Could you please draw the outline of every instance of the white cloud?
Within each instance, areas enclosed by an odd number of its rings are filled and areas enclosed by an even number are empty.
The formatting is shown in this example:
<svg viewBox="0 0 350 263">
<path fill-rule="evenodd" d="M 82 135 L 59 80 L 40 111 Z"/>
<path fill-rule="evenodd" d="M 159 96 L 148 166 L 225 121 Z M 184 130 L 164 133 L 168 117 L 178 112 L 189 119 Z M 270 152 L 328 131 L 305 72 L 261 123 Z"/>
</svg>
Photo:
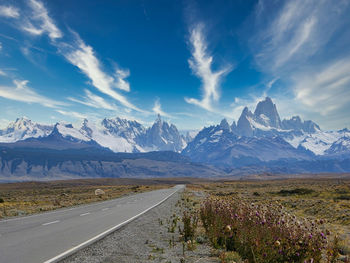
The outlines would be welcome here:
<svg viewBox="0 0 350 263">
<path fill-rule="evenodd" d="M 258 19 L 260 23 L 256 28 L 257 29 L 251 40 L 251 43 L 257 64 L 261 70 L 276 74 L 276 72 L 287 71 L 291 69 L 297 69 L 301 64 L 305 63 L 322 49 L 332 37 L 335 31 L 344 24 L 344 18 L 349 2 L 343 1 L 339 1 L 335 2 L 330 0 L 320 1 L 314 0 L 306 1 L 302 0 L 286 1 L 281 8 L 274 6 L 274 2 L 262 1 L 266 7 L 262 11 L 259 4 L 256 8 L 260 10 Z M 261 16 L 268 18 L 266 23 L 261 22 Z M 277 10 L 277 12 L 271 12 L 271 10 Z"/>
<path fill-rule="evenodd" d="M 32 10 L 32 15 L 27 17 L 23 22 L 21 28 L 25 31 L 31 34 L 36 35 L 40 35 L 44 33 L 48 34 L 51 40 L 55 40 L 62 37 L 63 33 L 59 30 L 49 15 L 47 10 L 42 2 L 35 0 L 29 0 L 29 5 Z"/>
<path fill-rule="evenodd" d="M 11 121 L 7 119 L 3 118 L 1 119 L 0 120 L 0 129 L 2 129 L 7 128 Z"/>
<path fill-rule="evenodd" d="M 68 61 L 73 65 L 79 68 L 91 81 L 93 86 L 103 93 L 111 97 L 119 102 L 126 107 L 140 112 L 145 112 L 128 101 L 127 98 L 122 95 L 114 90 L 113 87 L 116 87 L 125 90 L 129 90 L 129 84 L 123 79 L 128 76 L 127 71 L 118 70 L 116 74 L 118 75 L 117 80 L 102 70 L 100 61 L 98 60 L 92 47 L 88 45 L 87 46 L 77 34 L 76 37 L 76 42 L 72 45 L 60 45 L 59 48 L 61 52 Z"/>
<path fill-rule="evenodd" d="M 298 114 L 307 119 L 311 119 L 319 123 L 322 127 L 331 128 L 340 128 L 349 125 L 349 121 L 344 121 L 344 112 L 350 112 L 350 52 L 346 47 L 350 45 L 350 21 L 347 17 L 350 10 L 350 1 L 314 0 L 306 1 L 300 0 L 276 2 L 261 0 L 257 6 L 253 24 L 254 31 L 250 40 L 250 44 L 258 69 L 272 78 L 277 75 L 281 83 L 272 93 L 269 89 L 265 90 L 274 96 L 283 116 Z"/>
<path fill-rule="evenodd" d="M 84 119 L 88 117 L 84 114 L 82 114 L 77 112 L 71 111 L 57 110 L 55 111 L 65 116 L 68 116 L 80 119 Z"/>
<path fill-rule="evenodd" d="M 116 105 L 108 103 L 108 102 L 101 97 L 96 95 L 89 91 L 90 90 L 85 89 L 85 96 L 82 98 L 85 100 L 81 100 L 69 97 L 68 99 L 71 101 L 75 102 L 88 106 L 100 109 L 100 108 L 110 110 L 117 111 L 118 109 L 118 107 Z"/>
<path fill-rule="evenodd" d="M 1 97 L 12 100 L 29 103 L 37 103 L 47 107 L 54 108 L 58 106 L 66 105 L 65 103 L 48 98 L 39 94 L 35 91 L 27 86 L 28 82 L 27 80 L 23 81 L 14 80 L 14 85 L 16 86 L 0 86 L 0 97 Z"/>
<path fill-rule="evenodd" d="M 119 89 L 129 92 L 130 90 L 130 84 L 124 79 L 130 76 L 130 71 L 128 70 L 116 69 L 115 78 L 115 84 L 113 85 Z"/>
<path fill-rule="evenodd" d="M 167 113 L 162 110 L 161 105 L 159 98 L 158 97 L 155 101 L 153 109 L 152 109 L 154 113 L 158 114 L 165 117 L 171 118 L 174 116 L 171 116 L 171 115 Z"/>
<path fill-rule="evenodd" d="M 295 75 L 294 78 L 295 85 L 293 89 L 297 100 L 298 100 L 307 106 L 312 110 L 319 112 L 323 115 L 326 115 L 333 111 L 340 109 L 346 106 L 350 106 L 350 58 L 346 58 L 335 61 L 320 69 L 318 69 L 313 72 L 309 71 L 305 73 Z"/>
<path fill-rule="evenodd" d="M 200 100 L 193 98 L 185 98 L 185 101 L 188 103 L 194 104 L 203 108 L 209 111 L 213 111 L 212 101 L 218 101 L 220 97 L 219 92 L 219 85 L 221 81 L 223 76 L 228 73 L 231 69 L 231 67 L 225 67 L 217 71 L 212 70 L 213 57 L 208 54 L 206 41 L 203 35 L 203 25 L 200 24 L 193 28 L 191 32 L 190 40 L 192 47 L 192 58 L 188 61 L 191 68 L 194 74 L 201 79 L 202 83 L 202 99 Z"/>
<path fill-rule="evenodd" d="M 119 89 L 128 92 L 130 91 L 130 84 L 126 79 L 130 74 L 129 70 L 124 70 L 116 67 L 114 74 L 109 74 L 103 70 L 103 66 L 97 57 L 92 47 L 84 43 L 77 33 L 70 31 L 74 36 L 72 41 L 65 42 L 60 40 L 64 35 L 56 25 L 54 21 L 49 15 L 47 10 L 42 2 L 38 0 L 29 0 L 29 5 L 31 9 L 31 16 L 26 16 L 21 19 L 19 26 L 21 29 L 33 35 L 37 35 L 48 34 L 51 40 L 51 44 L 55 46 L 60 54 L 64 56 L 68 62 L 75 66 L 91 80 L 91 84 L 101 92 L 115 99 L 125 107 L 129 109 L 148 114 L 149 112 L 143 110 L 137 107 L 133 104 L 124 96 L 114 89 Z M 97 99 L 101 107 L 111 109 L 111 107 L 96 97 L 92 98 L 87 99 L 91 100 Z M 28 57 L 29 49 L 22 48 L 22 52 Z M 86 104 L 86 101 L 79 101 L 80 104 L 82 102 Z"/>
<path fill-rule="evenodd" d="M 0 69 L 0 76 L 7 76 L 7 75 L 4 71 Z"/>
<path fill-rule="evenodd" d="M 19 10 L 16 8 L 12 6 L 0 6 L 0 16 L 6 17 L 9 18 L 18 18 L 19 16 Z"/>
</svg>

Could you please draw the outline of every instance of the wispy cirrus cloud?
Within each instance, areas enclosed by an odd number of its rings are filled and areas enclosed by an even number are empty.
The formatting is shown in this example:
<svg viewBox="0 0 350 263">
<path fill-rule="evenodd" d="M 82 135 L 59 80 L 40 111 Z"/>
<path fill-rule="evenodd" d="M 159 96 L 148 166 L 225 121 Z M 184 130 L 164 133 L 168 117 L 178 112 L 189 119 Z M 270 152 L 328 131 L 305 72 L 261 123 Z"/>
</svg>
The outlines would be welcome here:
<svg viewBox="0 0 350 263">
<path fill-rule="evenodd" d="M 344 47 L 350 46 L 350 21 L 347 17 L 350 10 L 350 1 L 313 0 L 307 1 L 298 0 L 283 2 L 275 2 L 260 0 L 253 17 L 255 26 L 249 42 L 257 68 L 271 78 L 278 77 L 284 85 L 284 89 L 268 95 L 281 99 L 276 104 L 283 104 L 281 108 L 287 113 L 291 112 L 285 106 L 294 109 L 294 112 L 319 122 L 325 128 L 343 127 L 350 124 L 350 121 L 344 122 L 343 113 L 350 110 L 349 78 L 350 74 L 350 51 Z M 333 127 L 329 125 L 331 118 Z M 285 100 L 288 93 L 289 99 Z"/>
<path fill-rule="evenodd" d="M 20 16 L 18 8 L 8 5 L 7 6 L 3 5 L 0 5 L 0 16 L 10 18 L 18 18 Z"/>
<path fill-rule="evenodd" d="M 207 49 L 207 45 L 206 40 L 203 34 L 204 27 L 203 24 L 198 24 L 191 30 L 190 41 L 192 46 L 191 49 L 192 57 L 188 61 L 190 67 L 195 75 L 201 79 L 202 83 L 202 99 L 199 100 L 194 98 L 185 98 L 185 102 L 196 105 L 205 109 L 209 111 L 213 111 L 213 107 L 212 103 L 218 101 L 220 97 L 219 85 L 222 79 L 227 73 L 231 71 L 231 66 L 227 66 L 215 71 L 212 68 L 213 60 L 213 56 L 210 55 Z"/>
<path fill-rule="evenodd" d="M 28 103 L 35 103 L 40 104 L 47 107 L 54 108 L 60 106 L 68 105 L 66 103 L 54 100 L 47 97 L 39 94 L 34 90 L 27 86 L 28 82 L 27 80 L 22 81 L 16 80 L 14 80 L 14 86 L 5 86 L 1 85 L 0 88 L 0 97 L 1 97 L 12 100 Z"/>
<path fill-rule="evenodd" d="M 154 105 L 152 111 L 153 109 L 153 112 L 162 116 L 170 118 L 173 118 L 173 116 L 163 111 L 161 106 L 160 99 L 158 98 L 156 98 Z"/>
<path fill-rule="evenodd" d="M 125 80 L 126 78 L 130 76 L 130 71 L 127 69 L 125 70 L 117 68 L 115 74 L 114 73 L 115 79 L 115 81 L 114 86 L 121 90 L 123 90 L 129 92 L 130 90 L 130 86 L 129 82 Z"/>
<path fill-rule="evenodd" d="M 54 20 L 50 16 L 48 11 L 43 3 L 38 0 L 29 0 L 28 4 L 30 8 L 30 15 L 26 14 L 23 18 L 19 19 L 17 25 L 20 29 L 34 36 L 38 36 L 46 34 L 49 36 L 52 45 L 57 48 L 58 53 L 62 55 L 69 63 L 76 67 L 91 81 L 91 85 L 101 92 L 109 96 L 120 103 L 123 107 L 143 113 L 147 113 L 148 112 L 139 108 L 129 101 L 126 97 L 116 90 L 117 89 L 126 92 L 130 92 L 130 84 L 126 79 L 130 74 L 130 70 L 115 67 L 114 73 L 108 73 L 103 67 L 102 63 L 97 57 L 96 53 L 92 46 L 85 43 L 76 32 L 69 30 L 69 35 L 65 38 L 71 40 L 62 40 L 63 33 L 56 24 Z M 90 105 L 96 105 L 96 97 L 92 97 L 92 94 L 88 94 L 85 98 L 89 99 L 91 102 L 81 101 Z M 99 100 L 97 104 L 104 108 L 111 108 L 111 107 Z M 23 48 L 21 49 L 25 51 L 27 49 Z"/>
<path fill-rule="evenodd" d="M 277 74 L 285 70 L 297 69 L 301 65 L 306 63 L 322 50 L 338 29 L 344 25 L 344 20 L 349 3 L 348 1 L 338 1 L 336 2 L 328 0 L 322 1 L 313 0 L 309 1 L 298 0 L 282 2 L 284 4 L 261 0 L 257 8 L 254 25 L 256 25 L 254 34 L 250 41 L 254 56 L 258 66 L 262 71 Z M 278 10 L 272 13 L 271 10 Z"/>
<path fill-rule="evenodd" d="M 87 115 L 77 112 L 71 111 L 57 110 L 55 111 L 61 114 L 61 115 L 73 117 L 79 119 L 83 119 L 87 118 Z"/>
<path fill-rule="evenodd" d="M 313 70 L 306 73 L 300 73 L 295 75 L 294 78 L 295 85 L 293 89 L 297 100 L 308 106 L 312 109 L 315 109 L 323 115 L 327 115 L 327 114 L 340 109 L 346 106 L 350 106 L 350 57 L 342 59 L 339 59 L 320 68 L 318 67 Z"/>
<path fill-rule="evenodd" d="M 94 51 L 92 47 L 84 43 L 84 41 L 75 33 L 75 40 L 73 44 L 68 44 L 59 45 L 60 52 L 71 64 L 75 66 L 91 80 L 91 84 L 101 92 L 111 97 L 119 102 L 125 107 L 141 112 L 145 112 L 128 101 L 128 99 L 113 88 L 117 88 L 126 91 L 130 90 L 129 85 L 124 79 L 128 76 L 127 71 L 117 70 L 117 79 L 103 71 L 101 64 L 96 56 Z"/>
<path fill-rule="evenodd" d="M 47 33 L 51 40 L 55 40 L 62 37 L 64 35 L 61 31 L 56 25 L 49 15 L 47 10 L 42 2 L 35 0 L 29 0 L 28 4 L 29 4 L 32 12 L 31 16 L 27 16 L 21 23 L 21 29 L 33 35 L 41 35 Z"/>
<path fill-rule="evenodd" d="M 84 91 L 85 93 L 85 97 L 84 95 L 83 99 L 78 99 L 70 97 L 68 97 L 69 100 L 73 102 L 75 102 L 88 106 L 96 108 L 100 108 L 109 110 L 116 111 L 118 110 L 118 107 L 116 105 L 109 103 L 103 98 L 94 94 L 88 90 L 86 88 Z"/>
</svg>

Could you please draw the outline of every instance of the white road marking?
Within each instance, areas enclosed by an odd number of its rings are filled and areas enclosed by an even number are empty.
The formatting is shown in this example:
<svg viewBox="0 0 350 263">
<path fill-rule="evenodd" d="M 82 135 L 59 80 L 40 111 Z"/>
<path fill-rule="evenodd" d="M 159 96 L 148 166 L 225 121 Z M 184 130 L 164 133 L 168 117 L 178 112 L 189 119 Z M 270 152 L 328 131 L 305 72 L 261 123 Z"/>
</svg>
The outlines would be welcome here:
<svg viewBox="0 0 350 263">
<path fill-rule="evenodd" d="M 146 209 L 142 212 L 117 225 L 107 230 L 88 240 L 76 246 L 71 248 L 60 254 L 42 263 L 52 263 L 57 262 L 62 259 L 72 254 L 76 251 L 93 243 L 111 233 L 122 226 L 130 222 L 144 214 L 153 208 L 159 205 L 165 201 L 169 198 L 174 194 L 180 190 L 181 189 L 176 189 L 176 191 L 175 191 L 159 202 L 152 206 Z"/>
<path fill-rule="evenodd" d="M 102 211 L 105 211 L 109 209 L 110 208 L 103 208 Z"/>
<path fill-rule="evenodd" d="M 44 226 L 54 224 L 59 222 L 61 221 L 57 220 L 55 221 L 50 222 L 46 223 L 41 224 Z"/>
<path fill-rule="evenodd" d="M 89 212 L 85 213 L 79 215 L 82 216 L 89 215 L 91 213 Z"/>
</svg>

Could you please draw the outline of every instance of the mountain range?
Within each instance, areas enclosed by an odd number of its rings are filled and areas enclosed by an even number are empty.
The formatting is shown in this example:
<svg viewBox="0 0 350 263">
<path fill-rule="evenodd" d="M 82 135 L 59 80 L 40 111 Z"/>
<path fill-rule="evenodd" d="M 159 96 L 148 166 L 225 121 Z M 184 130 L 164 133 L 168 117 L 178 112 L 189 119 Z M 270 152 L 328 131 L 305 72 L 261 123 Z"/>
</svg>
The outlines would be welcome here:
<svg viewBox="0 0 350 263">
<path fill-rule="evenodd" d="M 237 124 L 234 122 L 230 125 L 224 118 L 219 125 L 207 127 L 201 130 L 194 139 L 185 148 L 182 153 L 187 156 L 191 157 L 192 161 L 202 162 L 233 167 L 237 167 L 272 161 L 283 160 L 295 161 L 300 160 L 304 160 L 309 161 L 323 159 L 342 159 L 350 157 L 350 131 L 347 129 L 336 131 L 324 131 L 314 122 L 310 120 L 304 121 L 298 116 L 281 120 L 276 106 L 271 99 L 268 97 L 258 103 L 253 114 L 246 106 L 243 110 Z"/>
<path fill-rule="evenodd" d="M 54 162 L 53 156 L 59 156 L 62 152 L 66 154 L 72 151 L 77 155 L 77 151 L 112 156 L 120 160 L 120 153 L 130 153 L 128 159 L 133 159 L 133 154 L 143 161 L 148 152 L 160 152 L 157 158 L 161 157 L 163 152 L 175 152 L 186 167 L 200 163 L 211 172 L 202 174 L 217 174 L 214 170 L 219 168 L 221 174 L 225 175 L 230 174 L 265 172 L 293 173 L 304 172 L 350 172 L 350 132 L 347 128 L 336 131 L 324 131 L 314 122 L 310 120 L 303 121 L 299 116 L 281 120 L 276 106 L 271 99 L 267 97 L 256 105 L 254 112 L 245 107 L 238 121 L 230 124 L 225 118 L 217 125 L 205 127 L 198 132 L 181 133 L 175 125 L 162 120 L 159 114 L 151 127 L 146 127 L 137 121 L 118 118 L 108 118 L 95 122 L 85 119 L 77 127 L 68 123 L 60 122 L 53 125 L 43 125 L 32 121 L 24 117 L 18 119 L 0 132 L 0 147 L 6 152 L 11 151 L 11 159 L 2 158 L 0 174 L 15 174 L 19 171 L 23 172 L 23 167 L 17 171 L 20 162 L 24 162 L 30 177 L 32 164 L 24 157 L 23 153 L 34 152 L 41 148 L 40 153 L 56 151 L 61 152 L 51 156 L 50 163 Z M 70 172 L 76 176 L 92 176 L 94 169 L 90 169 L 88 173 L 83 169 L 76 171 L 69 165 L 66 158 L 58 167 L 63 167 L 67 165 L 72 168 L 59 172 L 67 176 Z M 84 167 L 92 165 L 85 156 L 80 154 L 79 163 Z M 101 176 L 106 176 L 104 169 L 111 171 L 109 167 L 102 166 L 97 174 Z M 150 164 L 155 167 L 168 161 L 163 158 L 156 164 Z M 41 167 L 43 173 L 50 174 L 45 165 Z M 126 176 L 124 171 L 120 176 Z M 20 155 L 16 160 L 16 153 Z M 117 176 L 113 172 L 110 176 Z M 94 162 L 100 159 L 95 157 Z"/>
<path fill-rule="evenodd" d="M 57 123 L 54 125 L 43 125 L 33 122 L 25 117 L 19 118 L 5 129 L 0 130 L 0 143 L 13 143 L 17 142 L 22 145 L 27 144 L 33 144 L 34 140 L 38 145 L 44 143 L 45 147 L 54 148 L 59 147 L 64 149 L 72 147 L 62 141 L 74 143 L 76 148 L 78 145 L 95 144 L 108 149 L 114 152 L 127 152 L 131 153 L 155 151 L 169 151 L 180 152 L 186 145 L 189 137 L 180 134 L 175 125 L 169 124 L 158 116 L 152 127 L 146 128 L 143 125 L 136 121 L 117 118 L 110 119 L 106 118 L 99 122 L 94 122 L 84 119 L 79 127 L 75 127 L 71 124 L 62 122 Z M 60 141 L 59 146 L 55 141 Z M 50 141 L 52 146 L 47 143 Z"/>
</svg>

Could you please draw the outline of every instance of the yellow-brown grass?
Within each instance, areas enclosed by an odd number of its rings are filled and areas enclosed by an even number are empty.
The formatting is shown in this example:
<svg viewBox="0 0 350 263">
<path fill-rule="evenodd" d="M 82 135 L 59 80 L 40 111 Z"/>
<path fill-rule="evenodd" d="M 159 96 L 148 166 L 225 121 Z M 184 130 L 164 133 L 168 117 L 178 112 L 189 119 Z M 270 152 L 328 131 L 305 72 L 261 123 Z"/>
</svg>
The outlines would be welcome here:
<svg viewBox="0 0 350 263">
<path fill-rule="evenodd" d="M 105 200 L 116 198 L 133 193 L 139 193 L 158 189 L 171 187 L 173 184 L 172 182 L 152 180 L 112 179 L 88 179 L 84 180 L 73 180 L 46 182 L 30 182 L 16 183 L 0 184 L 0 218 L 22 215 L 26 215 L 40 212 L 53 210 L 58 208 L 67 207 L 95 202 Z M 96 197 L 95 189 L 102 189 L 106 194 Z"/>
</svg>

